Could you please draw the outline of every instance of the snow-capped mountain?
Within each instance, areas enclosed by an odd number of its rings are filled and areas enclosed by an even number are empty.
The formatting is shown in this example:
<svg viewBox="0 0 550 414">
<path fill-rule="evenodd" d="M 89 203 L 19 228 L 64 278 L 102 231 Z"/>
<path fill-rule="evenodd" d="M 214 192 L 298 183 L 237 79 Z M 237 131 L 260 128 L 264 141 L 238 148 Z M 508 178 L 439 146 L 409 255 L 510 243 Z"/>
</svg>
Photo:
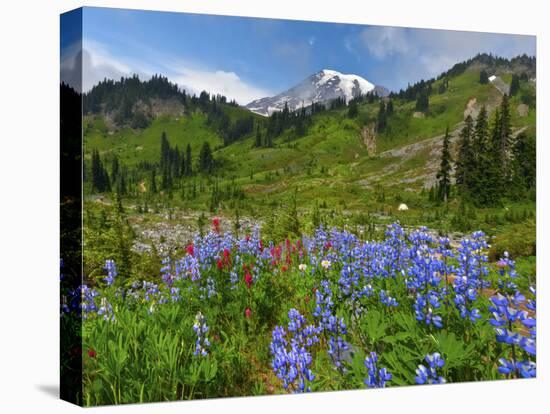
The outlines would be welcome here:
<svg viewBox="0 0 550 414">
<path fill-rule="evenodd" d="M 387 94 L 387 89 L 376 86 L 360 76 L 351 74 L 343 74 L 334 70 L 324 69 L 317 73 L 310 76 L 297 85 L 273 97 L 266 97 L 255 100 L 246 105 L 249 110 L 264 115 L 269 115 L 274 112 L 282 110 L 286 102 L 291 110 L 311 105 L 314 102 L 326 102 L 338 98 L 343 98 L 347 101 L 351 100 L 353 97 L 373 91 L 382 95 Z"/>
</svg>

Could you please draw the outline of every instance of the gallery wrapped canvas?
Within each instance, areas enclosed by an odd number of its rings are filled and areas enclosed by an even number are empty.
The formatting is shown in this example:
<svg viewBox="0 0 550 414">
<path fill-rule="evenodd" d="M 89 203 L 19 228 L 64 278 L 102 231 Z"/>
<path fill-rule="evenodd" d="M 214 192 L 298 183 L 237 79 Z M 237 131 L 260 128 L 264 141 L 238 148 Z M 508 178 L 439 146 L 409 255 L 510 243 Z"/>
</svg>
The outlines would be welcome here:
<svg viewBox="0 0 550 414">
<path fill-rule="evenodd" d="M 532 378 L 536 376 L 536 60 L 534 36 L 83 7 L 61 15 L 60 109 L 61 149 L 61 398 L 84 406 L 441 384 L 445 383 Z"/>
</svg>

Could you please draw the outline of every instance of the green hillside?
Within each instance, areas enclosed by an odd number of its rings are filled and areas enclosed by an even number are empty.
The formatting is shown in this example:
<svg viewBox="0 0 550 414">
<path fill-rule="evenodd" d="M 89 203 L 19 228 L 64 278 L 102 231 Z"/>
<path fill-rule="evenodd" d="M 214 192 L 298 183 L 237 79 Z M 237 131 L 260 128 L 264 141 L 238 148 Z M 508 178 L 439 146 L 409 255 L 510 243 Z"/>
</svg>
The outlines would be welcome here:
<svg viewBox="0 0 550 414">
<path fill-rule="evenodd" d="M 92 152 L 97 151 L 104 169 L 110 178 L 110 190 L 103 191 L 101 205 L 91 202 L 86 204 L 94 211 L 112 203 L 117 192 L 136 222 L 154 223 L 162 221 L 200 226 L 200 212 L 206 216 L 223 216 L 232 221 L 246 220 L 271 228 L 272 233 L 294 231 L 292 223 L 297 220 L 302 232 L 320 223 L 357 226 L 372 229 L 396 218 L 408 225 L 424 224 L 445 232 L 481 228 L 492 234 L 503 234 L 519 223 L 534 219 L 534 196 L 505 197 L 490 205 L 477 205 L 459 194 L 458 187 L 452 186 L 452 196 L 444 203 L 434 198 L 445 130 L 449 127 L 451 157 L 456 161 L 459 145 L 459 134 L 467 114 L 475 118 L 483 106 L 487 109 L 491 127 L 496 109 L 501 105 L 503 94 L 493 83 L 480 83 L 480 71 L 492 66 L 476 63 L 456 71 L 452 70 L 429 82 L 429 107 L 418 111 L 418 99 L 407 98 L 405 94 L 415 90 L 392 94 L 389 98 L 365 97 L 357 100 L 357 114 L 351 114 L 350 105 L 334 105 L 328 109 L 293 115 L 268 142 L 275 120 L 256 115 L 219 97 L 182 97 L 184 113 L 152 116 L 144 128 L 132 128 L 129 123 L 111 121 L 115 116 L 104 109 L 86 113 L 84 131 L 86 180 L 85 187 L 88 200 L 95 200 L 101 191 L 94 187 L 92 173 Z M 535 84 L 523 74 L 518 90 L 509 100 L 511 136 L 512 140 L 521 132 L 535 138 Z M 177 159 L 184 159 L 184 150 L 189 144 L 192 154 L 192 174 L 182 174 L 177 167 L 163 174 L 161 155 L 161 137 L 164 132 L 172 152 L 178 147 Z M 510 84 L 513 76 L 520 77 L 525 69 L 506 66 L 492 69 L 505 84 Z M 208 171 L 200 171 L 199 154 L 206 142 L 212 151 L 213 163 Z M 383 129 L 378 124 L 380 105 L 386 106 L 390 100 L 393 106 Z M 408 206 L 408 211 L 397 211 L 402 202 Z M 113 172 L 114 157 L 119 165 Z"/>
</svg>

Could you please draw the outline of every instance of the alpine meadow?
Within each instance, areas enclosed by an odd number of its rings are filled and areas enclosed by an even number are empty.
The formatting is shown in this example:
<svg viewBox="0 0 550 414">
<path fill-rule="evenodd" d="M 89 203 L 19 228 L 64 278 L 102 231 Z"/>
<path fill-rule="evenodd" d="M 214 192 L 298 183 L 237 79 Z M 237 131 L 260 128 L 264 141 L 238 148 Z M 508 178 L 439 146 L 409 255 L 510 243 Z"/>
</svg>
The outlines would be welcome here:
<svg viewBox="0 0 550 414">
<path fill-rule="evenodd" d="M 120 49 L 104 46 L 97 21 L 110 9 L 84 9 L 83 86 L 79 88 L 62 76 L 61 96 L 82 104 L 82 275 L 68 257 L 61 257 L 61 325 L 67 331 L 81 319 L 81 353 L 62 355 L 62 360 L 82 359 L 82 382 L 77 401 L 84 406 L 418 385 L 536 377 L 536 61 L 533 36 L 513 43 L 514 35 L 491 34 L 459 52 L 441 48 L 442 42 L 421 42 L 446 31 L 381 27 L 123 10 L 136 20 L 121 20 L 111 34 L 120 39 Z M 181 45 L 200 40 L 192 35 L 202 23 L 213 31 L 200 34 L 201 49 Z M 131 25 L 147 21 L 144 31 L 158 33 L 123 43 L 139 31 Z M 277 46 L 284 42 L 308 49 L 297 56 Z M 407 41 L 407 48 L 388 44 L 398 29 Z M 456 39 L 468 42 L 469 32 L 448 32 Z M 63 284 L 64 279 L 82 277 L 76 288 Z M 135 44 L 145 41 L 141 66 Z M 374 34 L 384 30 L 386 37 L 378 42 Z M 412 59 L 409 50 L 426 59 Z M 240 51 L 227 45 L 238 42 Z"/>
</svg>

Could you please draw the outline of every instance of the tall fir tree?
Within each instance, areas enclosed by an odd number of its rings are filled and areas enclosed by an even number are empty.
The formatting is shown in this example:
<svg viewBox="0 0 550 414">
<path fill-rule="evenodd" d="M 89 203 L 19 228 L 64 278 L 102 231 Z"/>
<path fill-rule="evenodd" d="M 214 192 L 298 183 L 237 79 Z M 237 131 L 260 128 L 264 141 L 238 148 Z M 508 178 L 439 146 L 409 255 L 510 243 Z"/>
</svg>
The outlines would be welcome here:
<svg viewBox="0 0 550 414">
<path fill-rule="evenodd" d="M 353 118 L 357 117 L 358 113 L 358 107 L 356 99 L 352 99 L 349 104 L 348 107 L 348 116 L 349 118 Z"/>
<path fill-rule="evenodd" d="M 391 99 L 389 99 L 386 106 L 386 112 L 387 116 L 391 116 L 393 114 L 394 110 L 393 100 Z"/>
<path fill-rule="evenodd" d="M 455 181 L 460 193 L 464 196 L 468 193 L 471 186 L 472 185 L 471 174 L 475 167 L 475 164 L 472 139 L 474 131 L 474 123 L 472 118 L 469 114 L 465 120 L 465 124 L 460 133 L 459 138 L 459 146 L 457 158 L 455 165 Z"/>
<path fill-rule="evenodd" d="M 255 147 L 261 147 L 262 145 L 262 138 L 259 125 L 256 129 L 255 143 Z"/>
<path fill-rule="evenodd" d="M 514 96 L 519 92 L 520 86 L 520 79 L 519 75 L 513 74 L 510 86 L 510 88 L 509 92 L 510 96 Z"/>
<path fill-rule="evenodd" d="M 92 151 L 92 163 L 91 167 L 92 177 L 92 189 L 98 192 L 107 192 L 111 191 L 111 187 L 109 175 L 101 159 L 99 152 L 96 149 Z"/>
<path fill-rule="evenodd" d="M 482 70 L 480 71 L 480 75 L 479 82 L 482 84 L 487 84 L 488 82 L 488 74 L 486 70 Z"/>
<path fill-rule="evenodd" d="M 509 99 L 507 95 L 504 95 L 500 107 L 500 117 L 496 120 L 499 124 L 498 131 L 498 148 L 499 154 L 498 154 L 501 170 L 501 178 L 506 183 L 510 177 L 510 156 L 512 140 L 511 125 L 511 118 L 509 106 Z"/>
<path fill-rule="evenodd" d="M 536 188 L 536 139 L 534 135 L 528 134 L 522 131 L 516 138 L 512 151 L 513 155 L 512 168 L 512 184 L 510 187 L 510 195 L 514 198 L 519 199 L 523 198 L 527 195 L 536 196 L 535 190 Z"/>
<path fill-rule="evenodd" d="M 161 135 L 161 141 L 160 162 L 160 167 L 162 171 L 167 165 L 168 165 L 170 156 L 170 146 L 167 137 L 166 133 L 163 131 Z"/>
<path fill-rule="evenodd" d="M 152 170 L 151 168 L 150 186 L 150 192 L 154 194 L 157 193 L 156 178 L 156 171 L 154 167 Z"/>
<path fill-rule="evenodd" d="M 429 106 L 429 93 L 426 89 L 422 89 L 418 94 L 416 102 L 415 107 L 416 110 L 422 112 L 428 112 Z"/>
<path fill-rule="evenodd" d="M 185 165 L 185 175 L 189 177 L 193 175 L 192 162 L 192 152 L 190 144 L 188 143 L 186 148 Z"/>
<path fill-rule="evenodd" d="M 450 152 L 450 142 L 449 127 L 447 126 L 445 135 L 443 141 L 443 145 L 440 166 L 439 170 L 437 174 L 439 194 L 439 199 L 444 202 L 447 202 L 450 197 L 451 191 L 451 180 L 452 164 L 452 160 Z"/>
<path fill-rule="evenodd" d="M 486 184 L 484 179 L 486 169 L 488 162 L 487 158 L 488 140 L 488 124 L 487 111 L 484 105 L 482 106 L 476 119 L 474 130 L 472 146 L 474 155 L 474 167 L 471 173 L 471 186 L 470 191 L 472 195 L 474 195 L 476 203 L 483 202 L 483 194 Z"/>
<path fill-rule="evenodd" d="M 380 102 L 378 114 L 377 119 L 377 131 L 382 133 L 385 129 L 387 125 L 387 121 L 386 108 L 385 104 L 383 100 L 380 101 Z"/>
<path fill-rule="evenodd" d="M 212 153 L 211 147 L 207 141 L 205 141 L 202 146 L 199 155 L 199 160 L 198 164 L 200 172 L 208 174 L 212 172 L 214 165 L 214 159 Z"/>
</svg>

